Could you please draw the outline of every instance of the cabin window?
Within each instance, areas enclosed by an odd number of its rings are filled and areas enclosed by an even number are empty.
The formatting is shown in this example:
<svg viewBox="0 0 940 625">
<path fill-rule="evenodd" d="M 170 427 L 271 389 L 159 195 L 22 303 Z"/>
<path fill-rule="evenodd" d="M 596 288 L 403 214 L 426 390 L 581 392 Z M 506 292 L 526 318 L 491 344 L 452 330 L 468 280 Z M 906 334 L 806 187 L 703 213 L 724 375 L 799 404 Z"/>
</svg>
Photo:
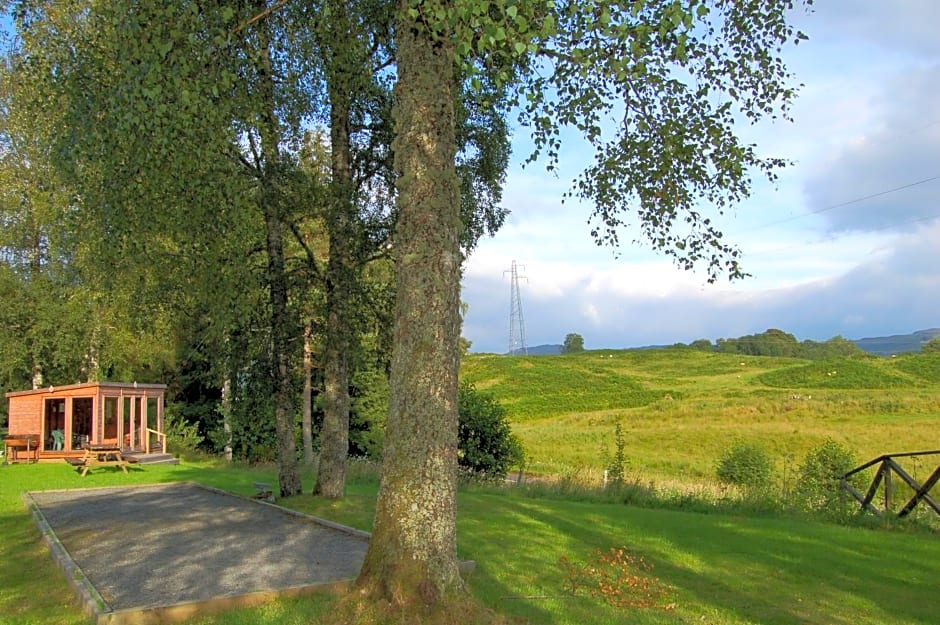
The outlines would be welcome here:
<svg viewBox="0 0 940 625">
<path fill-rule="evenodd" d="M 118 437 L 118 397 L 104 397 L 103 434 L 103 438 L 116 440 Z"/>
<path fill-rule="evenodd" d="M 125 447 L 137 448 L 141 447 L 141 397 L 124 397 L 123 412 Z"/>
<path fill-rule="evenodd" d="M 72 424 L 73 448 L 77 448 L 90 441 L 92 433 L 93 417 L 93 398 L 74 398 L 72 401 Z"/>
</svg>

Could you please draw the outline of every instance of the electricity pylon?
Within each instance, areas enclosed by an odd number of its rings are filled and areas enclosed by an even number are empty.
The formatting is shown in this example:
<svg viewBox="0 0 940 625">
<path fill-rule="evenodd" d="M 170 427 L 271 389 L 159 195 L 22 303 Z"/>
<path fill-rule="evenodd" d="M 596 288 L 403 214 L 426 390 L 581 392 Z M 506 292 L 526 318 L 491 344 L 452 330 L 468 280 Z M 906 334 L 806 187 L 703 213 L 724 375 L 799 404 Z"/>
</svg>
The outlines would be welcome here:
<svg viewBox="0 0 940 625">
<path fill-rule="evenodd" d="M 509 344 L 509 354 L 514 355 L 520 353 L 527 355 L 527 349 L 525 337 L 524 321 L 519 284 L 520 277 L 518 273 L 518 266 L 514 259 L 510 270 L 504 271 L 504 275 L 509 272 L 511 279 L 510 323 Z M 524 275 L 522 279 L 527 279 Z M 524 265 L 520 266 L 524 269 Z"/>
</svg>

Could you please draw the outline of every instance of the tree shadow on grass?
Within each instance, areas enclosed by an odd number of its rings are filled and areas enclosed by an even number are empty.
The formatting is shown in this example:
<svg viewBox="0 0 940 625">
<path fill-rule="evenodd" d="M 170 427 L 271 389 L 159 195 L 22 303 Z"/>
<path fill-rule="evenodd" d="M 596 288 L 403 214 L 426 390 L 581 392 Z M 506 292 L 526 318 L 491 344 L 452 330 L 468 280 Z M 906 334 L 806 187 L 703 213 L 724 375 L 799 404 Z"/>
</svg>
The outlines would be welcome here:
<svg viewBox="0 0 940 625">
<path fill-rule="evenodd" d="M 785 520 L 747 518 L 631 508 L 625 506 L 533 501 L 509 496 L 489 503 L 507 508 L 518 516 L 526 516 L 558 532 L 558 550 L 569 549 L 570 555 L 584 558 L 594 549 L 625 546 L 655 565 L 654 575 L 677 588 L 680 606 L 670 620 L 647 614 L 648 622 L 671 622 L 692 610 L 712 610 L 735 616 L 741 620 L 771 625 L 777 623 L 931 623 L 936 616 L 932 601 L 936 591 L 936 562 L 940 556 L 940 542 L 923 537 Z M 541 567 L 552 565 L 550 558 L 544 558 Z"/>
</svg>

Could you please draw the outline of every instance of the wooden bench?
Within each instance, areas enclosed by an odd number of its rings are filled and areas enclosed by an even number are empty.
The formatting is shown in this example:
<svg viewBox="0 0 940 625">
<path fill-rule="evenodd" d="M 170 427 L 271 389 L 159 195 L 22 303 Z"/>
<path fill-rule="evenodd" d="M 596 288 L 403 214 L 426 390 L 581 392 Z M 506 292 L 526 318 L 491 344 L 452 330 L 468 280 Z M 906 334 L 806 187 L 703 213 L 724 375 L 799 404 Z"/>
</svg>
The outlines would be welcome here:
<svg viewBox="0 0 940 625">
<path fill-rule="evenodd" d="M 32 460 L 38 463 L 39 441 L 39 435 L 10 435 L 4 438 L 5 452 L 4 463 L 13 463 L 18 461 L 19 457 L 19 452 L 26 451 L 26 464 Z"/>
<path fill-rule="evenodd" d="M 85 458 L 65 457 L 63 460 L 78 470 L 85 466 Z"/>
<path fill-rule="evenodd" d="M 93 467 L 108 466 L 118 466 L 126 475 L 127 471 L 126 465 L 137 461 L 123 457 L 120 450 L 116 448 L 90 446 L 85 448 L 85 453 L 83 457 L 66 457 L 65 461 L 76 468 L 80 475 L 84 477 Z"/>
</svg>

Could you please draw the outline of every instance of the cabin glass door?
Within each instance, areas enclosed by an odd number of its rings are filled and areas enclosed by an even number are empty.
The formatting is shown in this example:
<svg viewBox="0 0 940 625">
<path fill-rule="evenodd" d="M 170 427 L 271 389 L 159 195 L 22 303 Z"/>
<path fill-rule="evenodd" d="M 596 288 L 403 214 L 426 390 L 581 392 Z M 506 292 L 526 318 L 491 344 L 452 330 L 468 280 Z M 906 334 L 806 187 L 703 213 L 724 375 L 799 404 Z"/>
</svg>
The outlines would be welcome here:
<svg viewBox="0 0 940 625">
<path fill-rule="evenodd" d="M 43 451 L 56 451 L 64 449 L 65 437 L 65 398 L 51 398 L 45 400 L 43 439 Z"/>
</svg>

